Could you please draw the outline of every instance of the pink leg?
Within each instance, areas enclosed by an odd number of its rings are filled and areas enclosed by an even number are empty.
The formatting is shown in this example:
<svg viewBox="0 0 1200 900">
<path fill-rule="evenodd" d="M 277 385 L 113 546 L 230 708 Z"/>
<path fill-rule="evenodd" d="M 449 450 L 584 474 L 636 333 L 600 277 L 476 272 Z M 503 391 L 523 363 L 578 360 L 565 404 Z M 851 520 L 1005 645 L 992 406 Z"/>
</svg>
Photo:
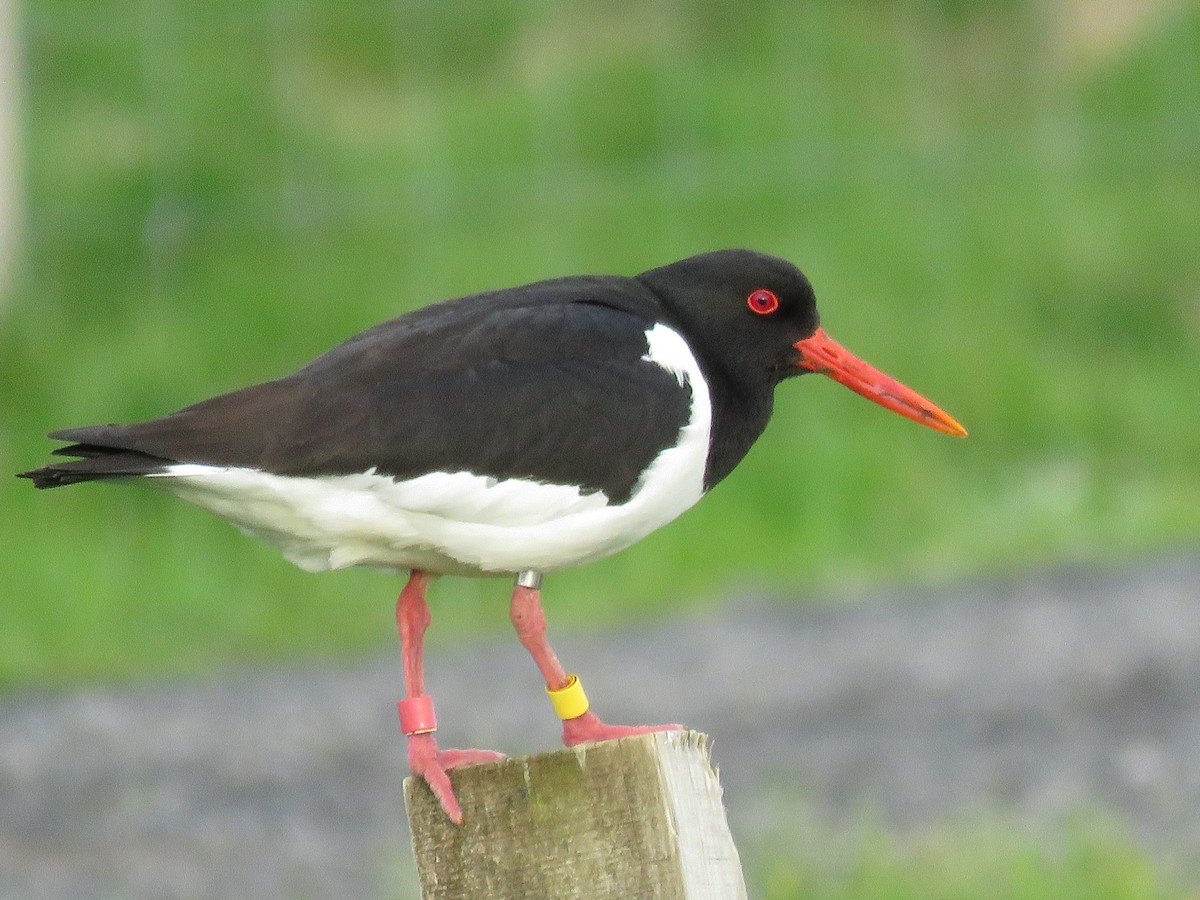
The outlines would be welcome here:
<svg viewBox="0 0 1200 900">
<path fill-rule="evenodd" d="M 396 602 L 396 614 L 403 658 L 406 699 L 400 702 L 402 724 L 408 738 L 408 755 L 411 771 L 427 782 L 449 818 L 457 824 L 462 824 L 463 816 L 446 771 L 457 766 L 496 761 L 504 758 L 502 754 L 484 750 L 439 750 L 434 735 L 432 700 L 425 694 L 423 672 L 423 638 L 432 618 L 424 595 L 431 577 L 422 571 L 414 570 Z M 423 721 L 405 721 L 408 714 Z"/>
<path fill-rule="evenodd" d="M 568 685 L 570 677 L 565 671 L 545 636 L 547 622 L 540 601 L 540 591 L 519 582 L 514 589 L 510 606 L 510 617 L 520 641 L 530 654 L 546 682 L 549 690 L 560 690 Z M 631 735 L 681 729 L 682 725 L 632 726 L 608 725 L 589 710 L 578 716 L 563 721 L 563 743 L 569 747 L 582 743 L 614 739 Z"/>
</svg>

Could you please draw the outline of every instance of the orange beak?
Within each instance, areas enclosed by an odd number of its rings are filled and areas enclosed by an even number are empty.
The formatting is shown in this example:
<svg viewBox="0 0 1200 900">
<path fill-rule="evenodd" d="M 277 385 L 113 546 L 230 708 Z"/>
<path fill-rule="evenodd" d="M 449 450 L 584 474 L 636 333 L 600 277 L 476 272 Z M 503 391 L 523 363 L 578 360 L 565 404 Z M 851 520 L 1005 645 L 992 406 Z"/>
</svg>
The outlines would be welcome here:
<svg viewBox="0 0 1200 900">
<path fill-rule="evenodd" d="M 879 405 L 936 430 L 959 437 L 967 436 L 967 430 L 949 415 L 914 391 L 859 359 L 825 334 L 819 326 L 813 335 L 795 343 L 794 347 L 802 355 L 796 365 L 800 368 L 824 374 Z"/>
</svg>

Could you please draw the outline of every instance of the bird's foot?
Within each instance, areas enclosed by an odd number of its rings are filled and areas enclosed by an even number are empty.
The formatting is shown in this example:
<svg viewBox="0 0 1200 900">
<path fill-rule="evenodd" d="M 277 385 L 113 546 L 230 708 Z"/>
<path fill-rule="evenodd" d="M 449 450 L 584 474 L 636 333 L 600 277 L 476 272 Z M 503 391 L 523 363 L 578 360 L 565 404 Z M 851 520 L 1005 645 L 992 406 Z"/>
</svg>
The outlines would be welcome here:
<svg viewBox="0 0 1200 900">
<path fill-rule="evenodd" d="M 461 766 L 500 761 L 506 759 L 504 755 L 495 751 L 475 749 L 455 749 L 439 750 L 433 732 L 408 735 L 408 759 L 412 773 L 426 781 L 449 819 L 460 826 L 463 821 L 462 810 L 455 796 L 447 773 L 451 769 Z"/>
<path fill-rule="evenodd" d="M 576 717 L 563 721 L 563 742 L 565 746 L 572 747 L 582 743 L 616 739 L 629 736 L 665 731 L 673 731 L 682 730 L 684 726 L 677 724 L 638 726 L 610 725 L 603 722 L 592 712 L 588 711 Z"/>
</svg>

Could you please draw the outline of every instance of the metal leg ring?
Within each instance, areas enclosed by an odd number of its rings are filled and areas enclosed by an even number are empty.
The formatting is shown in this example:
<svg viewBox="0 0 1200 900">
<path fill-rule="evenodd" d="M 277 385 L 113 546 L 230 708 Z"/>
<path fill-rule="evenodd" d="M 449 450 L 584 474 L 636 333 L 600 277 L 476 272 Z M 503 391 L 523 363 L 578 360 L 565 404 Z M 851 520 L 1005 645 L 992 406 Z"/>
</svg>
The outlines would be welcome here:
<svg viewBox="0 0 1200 900">
<path fill-rule="evenodd" d="M 535 570 L 525 570 L 517 574 L 516 581 L 516 585 L 522 587 L 534 590 L 539 590 L 542 582 L 542 574 Z"/>
</svg>

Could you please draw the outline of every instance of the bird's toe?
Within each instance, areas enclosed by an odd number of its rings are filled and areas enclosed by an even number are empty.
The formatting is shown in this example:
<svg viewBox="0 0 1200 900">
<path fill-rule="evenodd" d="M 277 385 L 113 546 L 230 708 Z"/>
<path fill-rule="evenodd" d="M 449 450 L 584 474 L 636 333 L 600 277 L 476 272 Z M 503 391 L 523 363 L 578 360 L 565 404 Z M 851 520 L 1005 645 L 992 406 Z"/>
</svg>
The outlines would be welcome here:
<svg viewBox="0 0 1200 900">
<path fill-rule="evenodd" d="M 505 759 L 504 755 L 495 751 L 475 749 L 454 749 L 440 750 L 432 733 L 421 733 L 408 736 L 408 755 L 410 768 L 413 774 L 423 779 L 429 786 L 448 818 L 456 824 L 463 824 L 463 814 L 448 775 L 449 770 L 462 766 L 499 761 Z"/>
<path fill-rule="evenodd" d="M 563 744 L 570 747 L 583 743 L 617 739 L 630 736 L 657 732 L 682 730 L 685 726 L 678 724 L 648 725 L 644 726 L 610 725 L 602 721 L 593 713 L 589 711 L 575 718 L 564 720 L 563 727 Z"/>
<path fill-rule="evenodd" d="M 479 749 L 447 749 L 438 752 L 438 760 L 442 767 L 447 770 L 462 766 L 496 762 L 502 761 L 506 758 L 505 754 L 495 751 Z"/>
</svg>

